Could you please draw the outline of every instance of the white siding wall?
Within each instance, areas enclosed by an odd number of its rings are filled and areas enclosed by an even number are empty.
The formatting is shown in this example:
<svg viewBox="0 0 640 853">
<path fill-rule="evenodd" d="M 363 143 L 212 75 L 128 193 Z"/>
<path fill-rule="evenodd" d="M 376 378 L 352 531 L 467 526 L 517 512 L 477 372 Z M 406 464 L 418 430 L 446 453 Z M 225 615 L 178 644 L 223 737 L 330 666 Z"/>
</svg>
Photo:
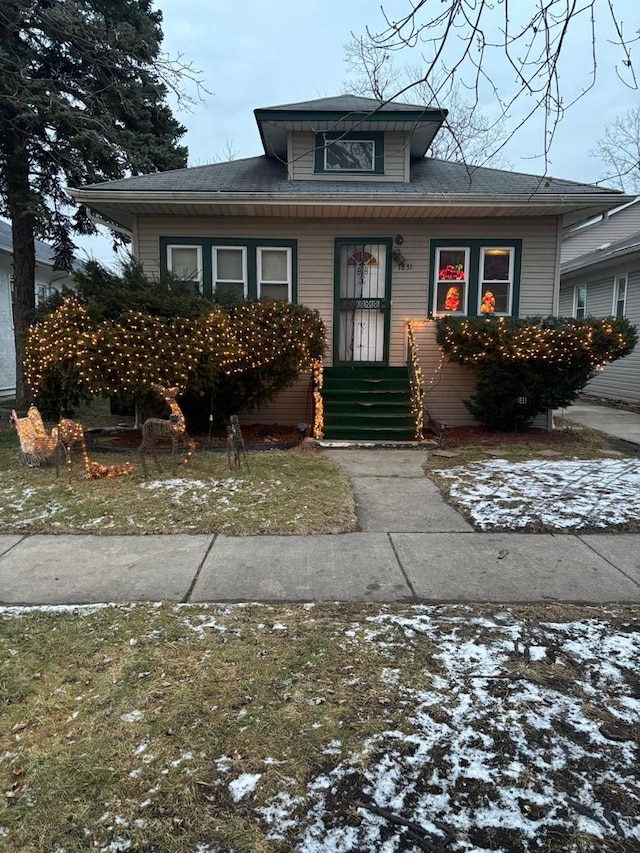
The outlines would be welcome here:
<svg viewBox="0 0 640 853">
<path fill-rule="evenodd" d="M 630 321 L 640 327 L 640 256 L 634 260 L 627 260 L 624 266 L 612 267 L 610 273 L 584 271 L 562 281 L 561 290 L 561 306 L 573 297 L 574 284 L 587 283 L 587 314 L 595 317 L 612 315 L 613 304 L 614 278 L 618 275 L 628 274 L 627 288 L 626 316 Z M 585 386 L 585 393 L 606 398 L 631 402 L 640 402 L 640 345 L 629 356 L 607 365 Z"/>
<path fill-rule="evenodd" d="M 406 169 L 407 162 L 406 152 L 409 145 L 409 135 L 404 132 L 385 132 L 385 171 L 383 175 L 377 174 L 373 176 L 369 174 L 342 174 L 338 172 L 320 173 L 314 173 L 315 143 L 315 133 L 294 132 L 290 136 L 291 160 L 289 164 L 289 176 L 295 180 L 313 180 L 324 181 L 328 180 L 369 181 L 373 180 L 377 181 L 405 182 L 410 179 Z"/>
<path fill-rule="evenodd" d="M 15 390 L 15 351 L 10 282 L 13 269 L 11 255 L 0 254 L 0 393 L 14 394 Z M 36 285 L 51 285 L 51 279 L 57 279 L 52 286 L 55 289 L 61 289 L 62 285 L 72 286 L 73 282 L 70 278 L 60 281 L 61 273 L 55 272 L 49 267 L 36 265 Z"/>
<path fill-rule="evenodd" d="M 574 258 L 594 251 L 606 243 L 614 243 L 623 239 L 640 230 L 640 203 L 636 203 L 594 224 L 569 233 L 563 242 L 562 251 L 562 262 L 566 263 Z"/>
<path fill-rule="evenodd" d="M 0 392 L 13 392 L 15 388 L 15 358 L 13 324 L 11 312 L 10 284 L 11 266 L 11 259 L 7 256 L 0 254 Z"/>
<path fill-rule="evenodd" d="M 402 272 L 393 264 L 390 354 L 390 365 L 405 365 L 407 356 L 406 319 L 426 321 L 428 310 L 429 255 L 430 239 L 446 238 L 475 239 L 523 239 L 520 308 L 521 316 L 552 313 L 556 260 L 556 218 L 507 219 L 429 220 L 307 221 L 240 218 L 176 217 L 140 217 L 138 239 L 140 258 L 149 274 L 157 274 L 159 270 L 159 237 L 254 237 L 293 239 L 298 240 L 298 301 L 319 311 L 327 327 L 327 364 L 331 364 L 331 348 L 333 320 L 334 237 L 368 238 L 403 236 L 402 253 L 412 268 Z M 473 376 L 470 370 L 448 363 L 443 370 L 435 370 L 440 361 L 440 351 L 435 343 L 433 323 L 427 323 L 420 334 L 419 347 L 427 383 L 434 377 L 427 404 L 433 417 L 453 425 L 468 423 L 471 418 L 460 400 L 473 391 Z M 293 409 L 298 405 L 302 411 L 303 393 L 300 388 L 292 391 L 281 414 L 276 406 L 270 408 L 269 422 L 286 416 L 288 424 L 307 419 L 305 413 L 293 415 Z"/>
</svg>

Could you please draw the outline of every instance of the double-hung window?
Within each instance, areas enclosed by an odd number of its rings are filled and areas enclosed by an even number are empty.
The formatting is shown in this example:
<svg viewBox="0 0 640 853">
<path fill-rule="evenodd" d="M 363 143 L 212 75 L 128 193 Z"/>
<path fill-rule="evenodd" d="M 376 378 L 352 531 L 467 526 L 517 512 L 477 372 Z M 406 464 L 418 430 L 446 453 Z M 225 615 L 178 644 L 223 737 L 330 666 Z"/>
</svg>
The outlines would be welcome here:
<svg viewBox="0 0 640 853">
<path fill-rule="evenodd" d="M 495 240 L 443 240 L 432 240 L 431 255 L 431 266 L 433 271 L 431 281 L 430 310 L 436 315 L 446 314 L 472 316 L 517 316 L 519 305 L 520 270 L 521 262 L 521 240 L 500 242 Z"/>
<path fill-rule="evenodd" d="M 201 293 L 203 288 L 203 276 L 202 247 L 194 245 L 185 245 L 171 244 L 167 246 L 167 270 L 178 280 L 184 282 L 192 282 Z"/>
<path fill-rule="evenodd" d="M 613 308 L 612 314 L 618 318 L 624 318 L 626 310 L 627 280 L 627 274 L 615 277 Z"/>
<path fill-rule="evenodd" d="M 221 302 L 264 298 L 297 302 L 297 241 L 294 239 L 212 236 L 198 238 L 160 237 L 160 247 L 161 269 L 184 281 L 196 281 L 202 294 L 207 298 L 219 298 Z"/>
<path fill-rule="evenodd" d="M 248 294 L 247 281 L 247 252 L 246 247 L 227 246 L 214 246 L 212 250 L 213 290 L 214 295 L 222 297 L 228 296 L 238 299 L 246 299 Z"/>
<path fill-rule="evenodd" d="M 257 247 L 257 298 L 268 298 L 285 301 L 292 301 L 292 279 L 291 248 Z"/>
<path fill-rule="evenodd" d="M 576 285 L 574 289 L 574 318 L 579 319 L 583 319 L 586 317 L 587 303 L 587 284 L 582 284 L 580 285 Z"/>
<path fill-rule="evenodd" d="M 469 268 L 469 259 L 470 251 L 468 247 L 436 248 L 436 288 L 435 309 L 436 313 L 467 314 Z"/>
<path fill-rule="evenodd" d="M 514 250 L 510 247 L 497 247 L 493 248 L 481 248 L 480 255 L 480 277 L 478 313 L 486 315 L 493 314 L 507 316 L 511 314 L 511 307 L 513 292 L 514 266 Z"/>
</svg>

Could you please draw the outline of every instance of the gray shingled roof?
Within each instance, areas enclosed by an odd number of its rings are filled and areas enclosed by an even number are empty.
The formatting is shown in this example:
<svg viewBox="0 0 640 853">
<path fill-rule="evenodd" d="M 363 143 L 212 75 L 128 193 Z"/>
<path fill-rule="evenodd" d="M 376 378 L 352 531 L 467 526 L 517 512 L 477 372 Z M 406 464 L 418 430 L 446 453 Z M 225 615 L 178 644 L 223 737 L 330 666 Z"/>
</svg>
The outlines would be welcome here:
<svg viewBox="0 0 640 853">
<path fill-rule="evenodd" d="M 375 99 L 361 97 L 348 94 L 289 104 L 258 108 L 258 112 L 262 110 L 293 111 L 308 111 L 363 112 L 367 113 L 374 110 L 383 111 L 407 111 L 418 112 L 424 109 L 431 109 L 431 107 L 395 101 L 385 103 Z"/>
<path fill-rule="evenodd" d="M 543 195 L 617 194 L 616 191 L 572 181 L 480 167 L 469 167 L 463 164 L 429 158 L 411 162 L 411 183 L 380 181 L 288 181 L 286 165 L 265 156 L 139 176 L 83 187 L 108 191 L 175 192 L 211 193 L 216 192 L 248 193 L 305 194 L 313 195 L 332 194 L 348 196 L 355 194 L 397 194 L 401 196 L 423 195 L 448 196 L 457 194 L 486 196 L 507 195 Z"/>
<path fill-rule="evenodd" d="M 37 262 L 53 265 L 54 261 L 54 253 L 52 247 L 42 241 L 36 240 L 35 244 Z M 13 252 L 12 239 L 12 230 L 10 225 L 0 219 L 0 251 L 11 253 Z"/>
<path fill-rule="evenodd" d="M 640 253 L 640 230 L 619 241 L 609 244 L 605 249 L 597 249 L 586 254 L 574 258 L 561 265 L 561 272 L 565 274 L 614 260 L 632 254 Z"/>
<path fill-rule="evenodd" d="M 39 240 L 35 240 L 35 248 L 36 262 L 54 267 L 54 249 L 48 244 Z M 13 254 L 12 235 L 12 230 L 10 224 L 0 219 L 0 252 Z M 83 268 L 85 263 L 74 257 L 73 260 L 73 265 L 75 269 Z"/>
</svg>

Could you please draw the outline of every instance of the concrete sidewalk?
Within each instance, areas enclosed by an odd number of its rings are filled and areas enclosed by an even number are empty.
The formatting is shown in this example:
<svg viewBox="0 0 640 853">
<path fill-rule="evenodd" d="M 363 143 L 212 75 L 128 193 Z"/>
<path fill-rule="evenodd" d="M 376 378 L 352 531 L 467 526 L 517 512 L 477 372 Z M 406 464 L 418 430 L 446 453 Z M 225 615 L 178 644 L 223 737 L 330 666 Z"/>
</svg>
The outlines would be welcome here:
<svg viewBox="0 0 640 853">
<path fill-rule="evenodd" d="M 353 485 L 362 532 L 338 535 L 233 537 L 204 535 L 128 536 L 0 536 L 0 603 L 7 605 L 70 604 L 139 600 L 202 601 L 334 601 L 515 602 L 554 601 L 587 603 L 640 602 L 640 534 L 605 535 L 493 534 L 476 533 L 456 511 L 445 503 L 436 487 L 421 473 L 424 451 L 358 450 L 322 451 L 349 472 Z"/>
</svg>

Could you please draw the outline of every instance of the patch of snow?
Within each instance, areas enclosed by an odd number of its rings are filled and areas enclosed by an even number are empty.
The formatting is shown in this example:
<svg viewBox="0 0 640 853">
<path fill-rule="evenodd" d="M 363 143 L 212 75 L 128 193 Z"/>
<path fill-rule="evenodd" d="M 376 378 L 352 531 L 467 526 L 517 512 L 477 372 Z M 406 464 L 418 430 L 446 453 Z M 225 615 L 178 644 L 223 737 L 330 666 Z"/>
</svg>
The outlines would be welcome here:
<svg viewBox="0 0 640 853">
<path fill-rule="evenodd" d="M 640 503 L 636 500 L 640 487 L 640 458 L 557 461 L 532 461 L 513 463 L 498 459 L 434 471 L 435 475 L 448 483 L 450 496 L 467 511 L 478 530 L 506 529 L 520 529 L 538 525 L 553 530 L 579 530 L 583 528 L 604 528 L 640 519 Z"/>
<path fill-rule="evenodd" d="M 261 773 L 245 773 L 228 783 L 228 787 L 232 798 L 236 803 L 253 792 L 262 775 Z"/>
<path fill-rule="evenodd" d="M 134 710 L 120 716 L 121 721 L 127 723 L 133 723 L 138 721 L 142 719 L 144 715 L 142 711 L 138 710 Z"/>
</svg>

